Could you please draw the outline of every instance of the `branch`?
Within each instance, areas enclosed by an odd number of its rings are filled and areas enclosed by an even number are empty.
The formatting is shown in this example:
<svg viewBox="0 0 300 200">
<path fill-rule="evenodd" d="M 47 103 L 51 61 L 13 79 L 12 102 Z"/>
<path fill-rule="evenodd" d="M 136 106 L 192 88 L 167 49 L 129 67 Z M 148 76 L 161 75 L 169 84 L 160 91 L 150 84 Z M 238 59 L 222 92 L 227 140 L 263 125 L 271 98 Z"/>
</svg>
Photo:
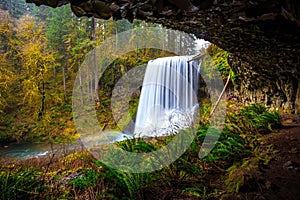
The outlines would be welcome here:
<svg viewBox="0 0 300 200">
<path fill-rule="evenodd" d="M 230 74 L 229 73 L 227 80 L 227 81 L 218 99 L 210 114 L 210 116 L 211 118 L 214 113 L 217 107 L 218 106 L 222 96 L 223 96 L 224 93 L 229 83 L 231 78 Z"/>
</svg>

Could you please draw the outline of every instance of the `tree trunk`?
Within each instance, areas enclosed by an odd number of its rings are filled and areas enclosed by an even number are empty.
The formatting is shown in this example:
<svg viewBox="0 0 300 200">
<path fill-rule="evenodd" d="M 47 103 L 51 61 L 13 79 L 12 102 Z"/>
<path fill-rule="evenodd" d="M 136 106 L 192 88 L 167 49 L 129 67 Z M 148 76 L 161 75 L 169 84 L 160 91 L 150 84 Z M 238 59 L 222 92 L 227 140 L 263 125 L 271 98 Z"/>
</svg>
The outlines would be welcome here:
<svg viewBox="0 0 300 200">
<path fill-rule="evenodd" d="M 63 83 L 64 97 L 66 100 L 66 77 L 65 66 L 63 63 L 62 68 Z"/>
<path fill-rule="evenodd" d="M 54 65 L 53 69 L 54 83 L 55 88 L 56 86 L 56 78 L 57 74 L 56 76 L 57 71 L 56 73 L 56 67 Z"/>
<path fill-rule="evenodd" d="M 84 105 L 83 89 L 82 84 L 82 76 L 80 67 L 78 71 L 80 86 L 81 100 L 82 105 Z"/>
<path fill-rule="evenodd" d="M 95 96 L 95 101 L 99 101 L 99 89 L 98 78 L 99 80 L 98 75 L 98 67 L 96 51 L 94 48 L 93 52 L 93 56 L 94 70 L 94 76 L 95 92 L 94 90 L 95 94 L 94 94 Z M 95 43 L 96 42 L 96 38 L 95 25 L 95 19 L 96 18 L 92 17 L 92 39 Z"/>
<path fill-rule="evenodd" d="M 39 110 L 38 117 L 38 121 L 40 121 L 42 117 L 45 112 L 45 84 L 43 80 L 42 85 L 42 89 L 40 89 L 40 92 L 42 96 L 41 105 L 40 112 Z"/>
<path fill-rule="evenodd" d="M 300 81 L 298 78 L 297 91 L 296 89 L 297 93 L 296 91 L 295 104 L 295 114 L 299 114 L 300 112 Z"/>
</svg>

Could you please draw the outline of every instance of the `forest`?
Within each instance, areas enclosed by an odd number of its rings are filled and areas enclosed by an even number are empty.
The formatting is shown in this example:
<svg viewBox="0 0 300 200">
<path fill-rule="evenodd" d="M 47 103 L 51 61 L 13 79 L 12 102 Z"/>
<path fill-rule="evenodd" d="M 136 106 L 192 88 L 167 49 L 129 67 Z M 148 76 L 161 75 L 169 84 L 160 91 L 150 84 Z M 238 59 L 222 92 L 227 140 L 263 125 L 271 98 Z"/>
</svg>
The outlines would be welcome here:
<svg viewBox="0 0 300 200">
<path fill-rule="evenodd" d="M 214 108 L 205 87 L 199 88 L 200 119 L 196 126 L 196 135 L 188 149 L 174 162 L 156 171 L 141 173 L 132 173 L 115 169 L 98 160 L 90 150 L 80 143 L 80 136 L 73 121 L 72 104 L 73 86 L 82 64 L 91 51 L 96 47 L 106 42 L 109 38 L 125 31 L 144 30 L 149 27 L 164 29 L 162 25 L 136 20 L 130 22 L 124 19 L 119 21 L 98 19 L 93 17 L 76 17 L 68 5 L 53 9 L 46 6 L 37 7 L 22 0 L 1 0 L 0 5 L 0 159 L 0 199 L 225 199 L 258 199 L 262 194 L 267 195 L 262 199 L 273 199 L 277 187 L 276 183 L 265 175 L 265 170 L 270 168 L 270 164 L 278 154 L 275 143 L 269 135 L 282 130 L 283 121 L 290 123 L 291 119 L 278 110 L 272 110 L 262 103 L 246 104 L 239 101 L 237 96 L 226 95 L 225 124 L 219 136 L 217 136 L 218 128 L 212 126 L 211 137 L 218 137 L 213 149 L 201 160 L 198 155 L 210 127 L 210 120 Z M 162 44 L 161 49 L 146 48 L 132 51 L 128 48 L 128 53 L 114 60 L 101 77 L 101 83 L 97 80 L 87 91 L 96 95 L 93 100 L 99 124 L 102 130 L 111 129 L 120 131 L 111 109 L 112 90 L 118 80 L 130 70 L 151 60 L 161 57 L 174 56 L 174 53 L 167 51 L 169 45 L 176 49 L 183 48 L 187 55 L 197 47 L 196 37 L 174 36 L 172 31 L 168 31 L 156 39 L 163 41 L 166 37 L 168 42 Z M 233 71 L 228 63 L 228 53 L 212 43 L 206 43 L 198 50 L 210 56 L 224 83 L 228 80 L 229 84 L 226 89 L 229 95 L 237 85 L 235 80 L 238 75 Z M 124 150 L 135 153 L 155 151 L 167 145 L 176 136 L 171 135 L 162 137 L 146 138 L 131 138 L 114 142 L 114 145 Z M 6 152 L 16 149 L 20 146 L 30 147 L 35 145 L 49 147 L 44 155 L 26 155 L 15 157 Z M 133 119 L 136 115 L 140 94 L 135 93 L 130 98 L 129 114 Z M 298 153 L 299 149 L 291 149 L 294 156 Z M 110 155 L 112 159 L 118 159 L 117 155 Z M 127 40 L 132 41 L 136 34 Z M 107 148 L 108 144 L 104 144 L 102 148 Z M 288 167 L 295 167 L 292 162 Z M 150 32 L 145 32 L 146 37 Z"/>
</svg>

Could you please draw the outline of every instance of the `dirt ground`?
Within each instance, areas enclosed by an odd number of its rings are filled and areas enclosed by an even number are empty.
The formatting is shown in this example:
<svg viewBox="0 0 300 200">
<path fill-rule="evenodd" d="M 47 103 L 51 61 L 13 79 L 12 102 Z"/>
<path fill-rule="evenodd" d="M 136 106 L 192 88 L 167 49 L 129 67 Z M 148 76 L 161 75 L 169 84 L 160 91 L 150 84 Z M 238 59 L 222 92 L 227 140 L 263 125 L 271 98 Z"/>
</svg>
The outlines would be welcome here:
<svg viewBox="0 0 300 200">
<path fill-rule="evenodd" d="M 283 127 L 277 131 L 265 136 L 266 138 L 266 142 L 270 144 L 274 144 L 275 148 L 278 152 L 271 161 L 266 169 L 264 169 L 263 178 L 270 183 L 270 189 L 261 193 L 258 199 L 277 200 L 300 200 L 300 117 L 292 117 L 285 116 L 283 119 Z"/>
</svg>

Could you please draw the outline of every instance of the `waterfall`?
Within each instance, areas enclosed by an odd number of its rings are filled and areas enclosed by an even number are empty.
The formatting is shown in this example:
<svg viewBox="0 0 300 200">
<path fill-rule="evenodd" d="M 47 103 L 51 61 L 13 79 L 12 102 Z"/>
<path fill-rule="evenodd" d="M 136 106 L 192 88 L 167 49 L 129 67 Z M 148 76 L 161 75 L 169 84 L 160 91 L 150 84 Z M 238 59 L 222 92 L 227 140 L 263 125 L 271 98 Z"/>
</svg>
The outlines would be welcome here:
<svg viewBox="0 0 300 200">
<path fill-rule="evenodd" d="M 189 57 L 183 56 L 175 56 L 173 57 L 159 58 L 148 62 L 141 92 L 135 124 L 134 135 L 138 137 L 148 137 L 168 135 L 176 133 L 191 126 L 193 122 L 195 112 L 198 107 L 197 95 L 199 71 L 198 66 L 200 66 L 201 61 L 194 61 L 188 62 Z"/>
</svg>

